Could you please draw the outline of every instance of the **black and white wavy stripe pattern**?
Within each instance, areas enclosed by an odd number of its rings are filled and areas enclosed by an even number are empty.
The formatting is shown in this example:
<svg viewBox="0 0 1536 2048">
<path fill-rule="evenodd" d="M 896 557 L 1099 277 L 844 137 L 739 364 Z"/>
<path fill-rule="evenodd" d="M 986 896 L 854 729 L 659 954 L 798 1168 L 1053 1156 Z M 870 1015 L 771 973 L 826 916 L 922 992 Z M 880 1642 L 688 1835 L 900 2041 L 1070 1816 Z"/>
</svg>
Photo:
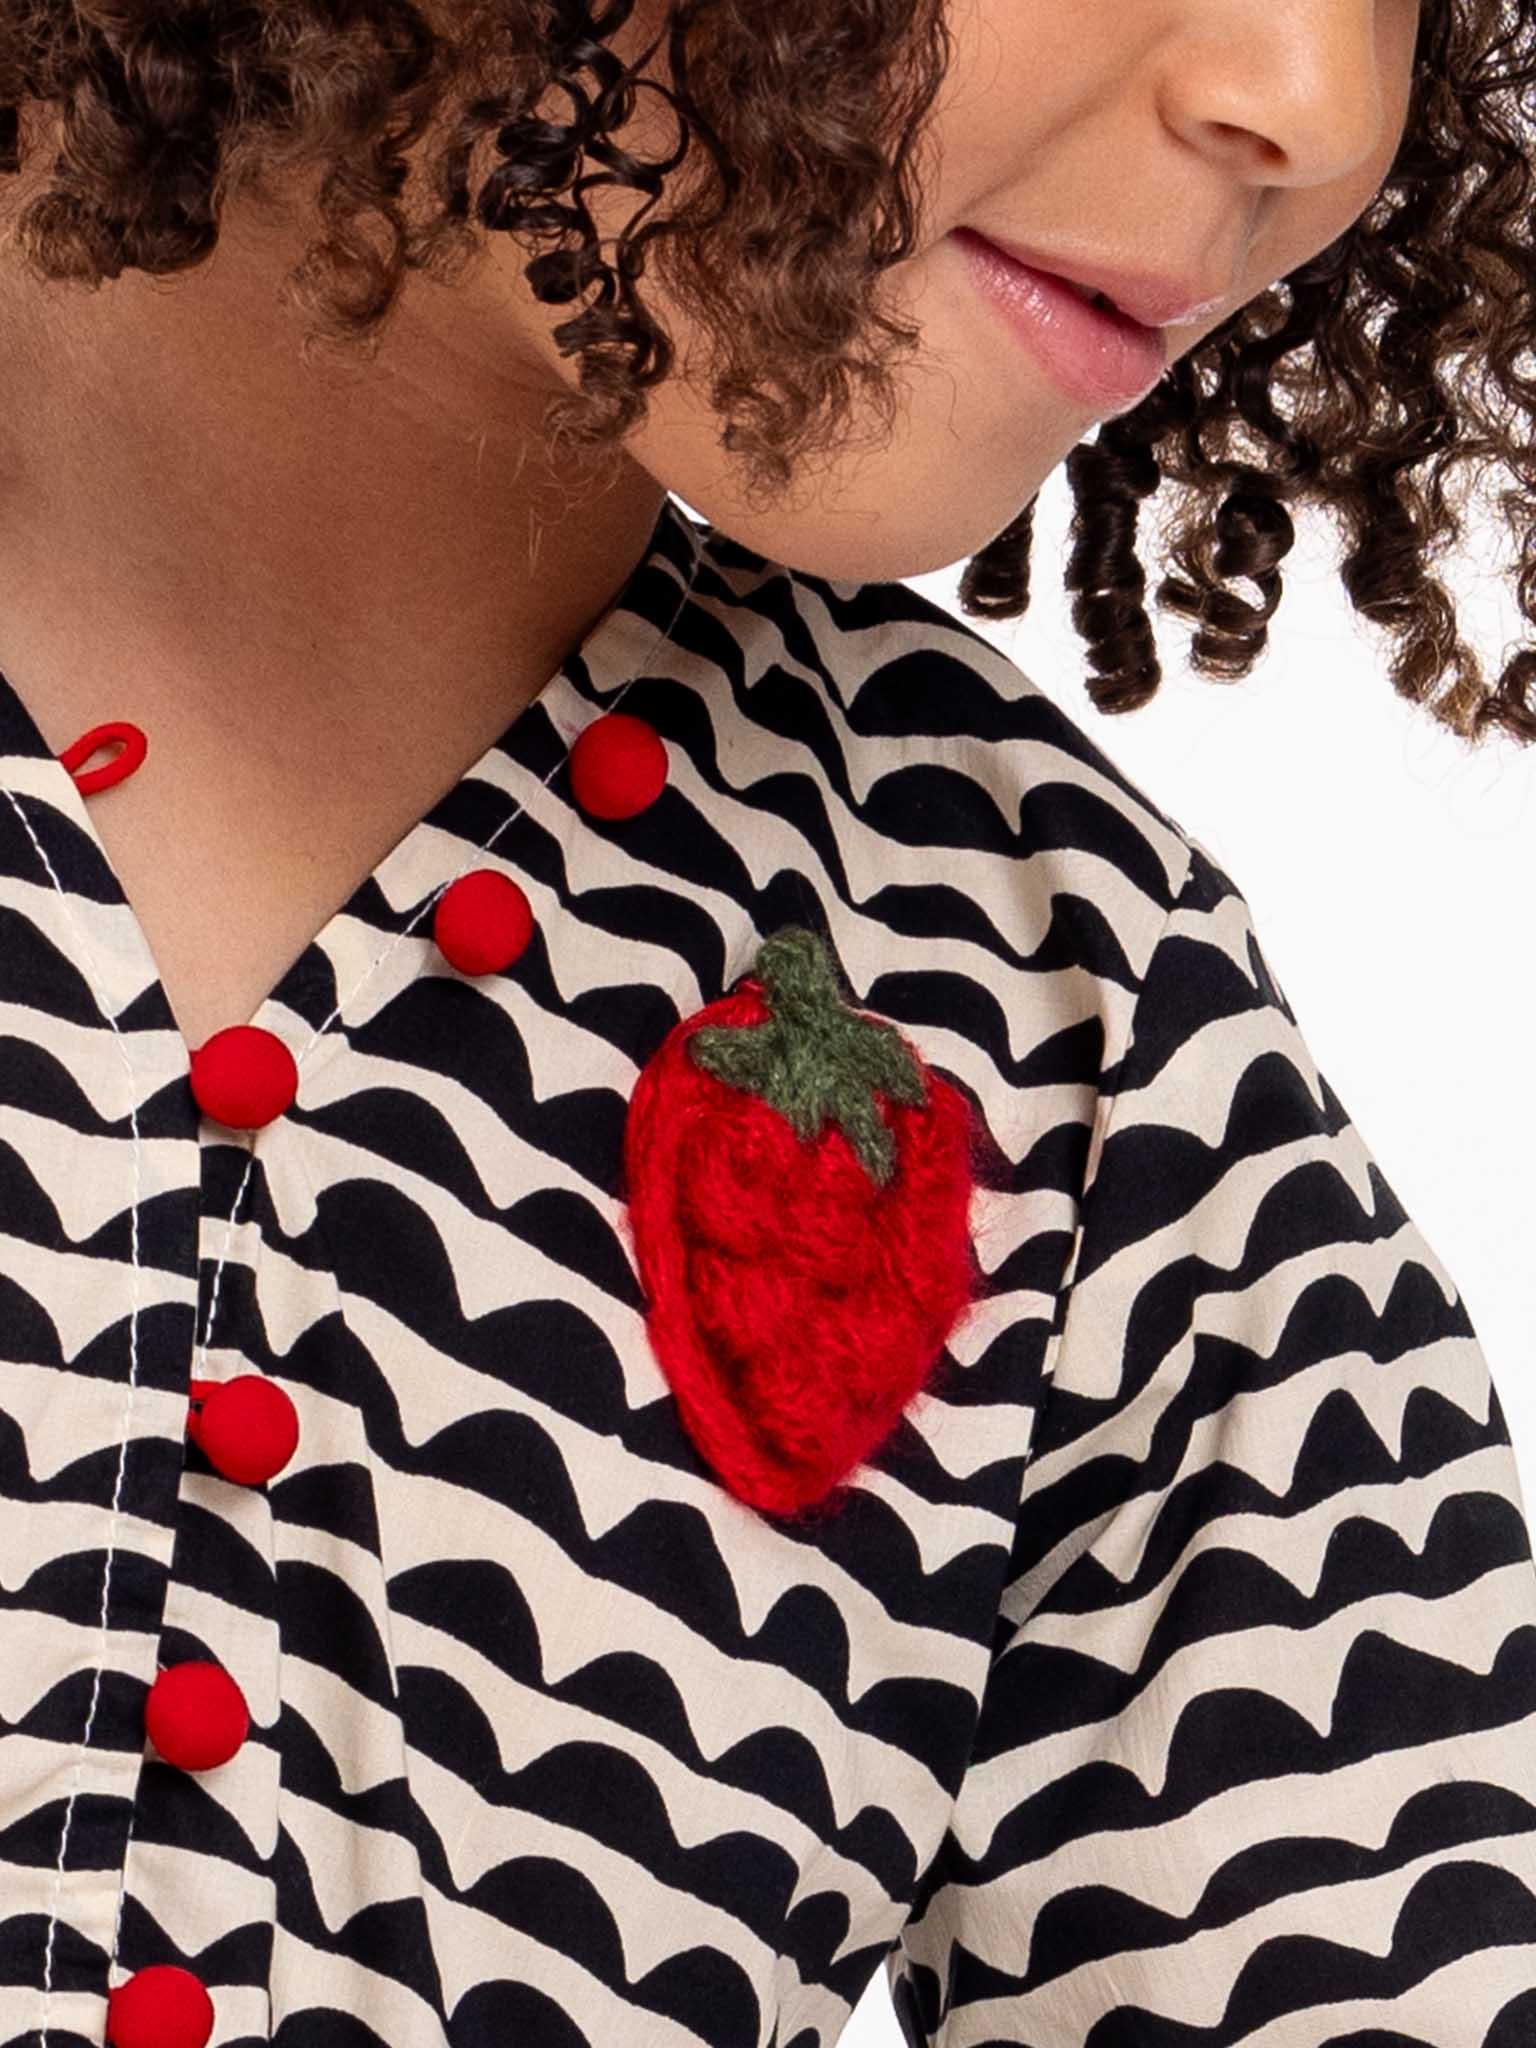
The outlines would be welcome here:
<svg viewBox="0 0 1536 2048">
<path fill-rule="evenodd" d="M 838 584 L 785 571 L 668 506 L 622 597 L 544 691 L 318 932 L 251 1020 L 285 1037 L 301 1067 L 293 1109 L 252 1135 L 198 1117 L 173 1016 L 82 798 L 0 678 L 0 2044 L 100 2044 L 107 1988 L 156 1961 L 193 1969 L 214 1997 L 213 2047 L 828 2048 L 883 1962 L 910 2040 L 1024 2044 L 1327 2040 L 1322 1986 L 1360 2037 L 1504 2048 L 1530 1968 L 1532 1745 L 1520 1737 L 1536 1594 L 1502 1423 L 1459 1304 L 1310 1073 L 1224 877 L 1006 658 L 905 586 Z M 860 1005 L 892 1019 L 980 1109 L 997 1156 L 972 1216 L 990 1290 L 839 1516 L 808 1533 L 745 1509 L 697 1458 L 645 1336 L 619 1166 L 635 1075 L 679 1018 L 731 989 L 766 934 L 790 922 L 823 930 Z M 189 1377 L 276 1379 L 300 1412 L 296 1457 L 264 1488 L 228 1482 L 185 1437 Z M 179 1771 L 145 1742 L 143 1700 L 159 1668 L 206 1656 L 237 1678 L 253 1713 L 247 1743 L 214 1771 Z M 602 824 L 573 805 L 563 759 L 583 726 L 621 702 L 667 742 L 668 789 L 636 819 Z M 475 865 L 516 877 L 538 919 L 531 947 L 503 976 L 461 977 L 430 943 L 435 895 Z"/>
<path fill-rule="evenodd" d="M 1231 879 L 1198 844 L 1140 995 L 1129 1051 L 1110 1079 L 1046 1399 L 1024 1487 L 1018 1541 L 973 1752 L 946 1838 L 887 1970 L 907 2041 L 947 2048 L 1002 2042 L 1042 2048 L 1510 2048 L 1536 2039 L 1536 1576 L 1515 1457 L 1490 1372 L 1454 1283 L 1400 1204 L 1308 1050 Z"/>
</svg>

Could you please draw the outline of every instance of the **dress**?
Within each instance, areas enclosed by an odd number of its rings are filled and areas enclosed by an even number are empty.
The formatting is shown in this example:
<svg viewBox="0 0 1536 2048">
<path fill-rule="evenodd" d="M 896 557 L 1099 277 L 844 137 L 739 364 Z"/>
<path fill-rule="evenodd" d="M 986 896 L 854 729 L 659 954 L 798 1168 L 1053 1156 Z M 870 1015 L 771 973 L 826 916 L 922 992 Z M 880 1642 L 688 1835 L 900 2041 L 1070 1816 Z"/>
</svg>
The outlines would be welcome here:
<svg viewBox="0 0 1536 2048">
<path fill-rule="evenodd" d="M 827 2048 L 882 1968 L 909 2048 L 1526 2048 L 1536 2037 L 1536 1572 L 1505 1415 L 1460 1296 L 1315 1065 L 1232 880 L 997 649 L 907 586 L 826 581 L 767 562 L 668 502 L 625 590 L 549 684 L 296 957 L 241 1041 L 292 1055 L 297 1091 L 226 1123 L 193 1090 L 188 1052 L 73 775 L 0 682 L 0 2045 L 142 2048 Z M 682 1021 L 727 997 L 781 928 L 820 935 L 854 1009 L 885 1022 L 977 1117 L 971 1240 L 985 1285 L 830 1512 L 800 1520 L 754 1508 L 704 1458 L 651 1334 L 629 1213 L 625 1121 L 639 1082 Z M 580 736 L 620 710 L 666 774 L 626 816 L 572 794 Z M 776 1188 L 780 1250 L 847 1265 L 848 1300 L 874 1249 L 826 1245 L 793 1177 Z M 473 948 L 520 891 L 532 924 L 511 964 L 488 968 Z M 784 1357 L 816 1399 L 815 1320 L 786 1315 Z M 731 1282 L 761 1325 L 755 1264 Z"/>
</svg>

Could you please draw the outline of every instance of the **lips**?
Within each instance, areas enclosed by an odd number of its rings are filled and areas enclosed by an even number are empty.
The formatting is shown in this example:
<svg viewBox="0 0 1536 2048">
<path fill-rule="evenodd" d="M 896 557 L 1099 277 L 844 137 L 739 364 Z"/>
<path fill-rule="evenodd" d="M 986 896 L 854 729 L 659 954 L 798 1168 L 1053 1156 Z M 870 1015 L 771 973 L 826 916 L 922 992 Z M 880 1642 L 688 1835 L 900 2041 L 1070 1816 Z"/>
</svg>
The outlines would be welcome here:
<svg viewBox="0 0 1536 2048">
<path fill-rule="evenodd" d="M 1125 328 L 1141 335 L 1157 332 L 1122 311 L 1108 294 L 1046 270 L 1037 270 L 1036 275 L 1050 278 L 1053 283 L 1062 287 L 1090 308 L 1112 319 Z"/>
<path fill-rule="evenodd" d="M 1086 303 L 1099 309 L 1114 312 L 1118 312 L 1112 301 L 1103 293 L 1076 283 L 1068 279 L 1060 279 L 1072 292 Z"/>
<path fill-rule="evenodd" d="M 1092 289 L 1016 261 L 1010 254 L 972 230 L 957 227 L 951 236 L 968 260 L 972 278 L 1025 345 L 1074 399 L 1102 416 L 1107 408 L 1122 410 L 1142 399 L 1167 369 L 1167 346 L 1165 332 L 1141 324 L 1112 305 L 1096 306 Z"/>
<path fill-rule="evenodd" d="M 1123 318 L 1148 330 L 1187 325 L 1220 310 L 1236 297 L 1235 290 L 1204 297 L 1204 282 L 1193 270 L 1183 275 L 1133 271 L 1101 260 L 1062 258 L 1047 249 L 1029 247 L 1002 237 L 990 237 L 991 245 L 1014 264 L 1060 281 L 1104 294 Z"/>
</svg>

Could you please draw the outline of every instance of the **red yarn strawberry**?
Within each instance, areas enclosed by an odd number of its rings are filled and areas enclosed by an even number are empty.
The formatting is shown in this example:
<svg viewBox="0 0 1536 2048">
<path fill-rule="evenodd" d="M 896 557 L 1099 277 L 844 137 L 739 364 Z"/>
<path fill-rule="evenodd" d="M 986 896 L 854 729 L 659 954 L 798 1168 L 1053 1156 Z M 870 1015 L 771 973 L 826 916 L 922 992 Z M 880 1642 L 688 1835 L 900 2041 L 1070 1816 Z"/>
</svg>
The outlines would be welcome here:
<svg viewBox="0 0 1536 2048">
<path fill-rule="evenodd" d="M 853 1010 L 841 997 L 833 957 L 816 931 L 790 925 L 766 939 L 738 989 L 678 1023 L 639 1075 L 627 1116 L 624 1152 L 633 1243 L 648 1305 L 647 1331 L 695 1445 L 732 1492 L 758 1509 L 787 1516 L 824 1501 L 893 1429 L 937 1362 L 947 1337 L 982 1281 L 969 1234 L 974 1128 L 967 1098 L 932 1070 L 890 1022 Z"/>
</svg>

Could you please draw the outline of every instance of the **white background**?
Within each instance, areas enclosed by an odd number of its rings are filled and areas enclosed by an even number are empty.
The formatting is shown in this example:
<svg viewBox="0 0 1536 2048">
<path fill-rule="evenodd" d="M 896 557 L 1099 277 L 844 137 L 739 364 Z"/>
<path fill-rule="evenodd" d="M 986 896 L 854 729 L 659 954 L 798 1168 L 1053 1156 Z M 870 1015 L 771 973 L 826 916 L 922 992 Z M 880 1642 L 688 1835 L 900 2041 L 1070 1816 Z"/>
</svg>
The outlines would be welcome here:
<svg viewBox="0 0 1536 2048">
<path fill-rule="evenodd" d="M 1270 626 L 1270 650 L 1245 681 L 1211 682 L 1188 670 L 1189 627 L 1150 601 L 1161 570 L 1151 512 L 1144 512 L 1141 556 L 1165 680 L 1150 705 L 1117 717 L 1095 711 L 1085 687 L 1087 660 L 1060 581 L 1073 500 L 1062 469 L 1043 488 L 1037 509 L 1030 611 L 1019 621 L 964 621 L 999 647 L 1161 808 L 1206 846 L 1251 903 L 1259 939 L 1312 1051 L 1387 1179 L 1459 1287 L 1491 1367 L 1514 1439 L 1528 1511 L 1536 1506 L 1536 1057 L 1530 1010 L 1532 934 L 1526 891 L 1536 867 L 1536 749 L 1494 737 L 1475 752 L 1395 694 L 1386 666 L 1394 640 L 1357 617 L 1337 578 L 1340 542 L 1330 522 L 1309 512 L 1283 570 L 1286 592 Z M 1456 600 L 1462 635 L 1492 681 L 1513 649 L 1536 640 L 1513 604 L 1510 540 L 1486 507 L 1471 507 L 1464 542 L 1436 567 Z M 847 2048 L 897 2048 L 900 2037 L 879 1970 L 841 2037 Z M 961 564 L 909 584 L 957 615 Z"/>
</svg>

